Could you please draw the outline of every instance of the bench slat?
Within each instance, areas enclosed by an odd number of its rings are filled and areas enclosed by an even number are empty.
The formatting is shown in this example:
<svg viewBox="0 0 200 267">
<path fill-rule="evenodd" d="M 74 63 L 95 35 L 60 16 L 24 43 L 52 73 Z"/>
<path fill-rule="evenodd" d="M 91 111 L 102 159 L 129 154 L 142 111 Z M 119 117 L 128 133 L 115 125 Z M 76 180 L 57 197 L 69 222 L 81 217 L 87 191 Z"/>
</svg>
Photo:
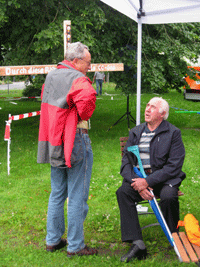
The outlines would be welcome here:
<svg viewBox="0 0 200 267">
<path fill-rule="evenodd" d="M 180 232 L 179 234 L 184 245 L 186 249 L 186 250 L 188 253 L 193 263 L 194 262 L 198 262 L 198 259 L 190 243 L 187 238 L 186 234 L 184 232 Z"/>
<path fill-rule="evenodd" d="M 125 147 L 126 143 L 127 142 L 121 142 L 120 145 L 121 147 Z"/>
<path fill-rule="evenodd" d="M 189 263 L 190 261 L 190 260 L 186 252 L 180 239 L 177 233 L 175 232 L 171 234 L 173 235 L 172 236 L 177 247 L 183 261 L 184 262 Z"/>
<path fill-rule="evenodd" d="M 192 244 L 193 247 L 200 261 L 200 247 L 194 244 Z"/>
<path fill-rule="evenodd" d="M 123 141 L 127 141 L 128 139 L 128 137 L 120 137 L 120 142 Z"/>
</svg>

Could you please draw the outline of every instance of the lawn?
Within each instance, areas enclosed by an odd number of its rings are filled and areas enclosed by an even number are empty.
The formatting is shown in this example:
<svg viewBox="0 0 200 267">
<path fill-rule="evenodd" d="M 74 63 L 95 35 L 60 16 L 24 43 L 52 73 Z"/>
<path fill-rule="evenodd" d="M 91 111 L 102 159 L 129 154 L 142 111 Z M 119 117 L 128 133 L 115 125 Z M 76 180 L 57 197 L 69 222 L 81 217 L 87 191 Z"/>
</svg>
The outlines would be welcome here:
<svg viewBox="0 0 200 267">
<path fill-rule="evenodd" d="M 148 258 L 144 261 L 135 261 L 129 264 L 120 263 L 120 256 L 127 251 L 128 246 L 121 242 L 119 212 L 115 192 L 121 184 L 122 178 L 119 173 L 121 161 L 119 138 L 128 135 L 127 119 L 108 130 L 126 111 L 126 96 L 115 90 L 112 83 L 103 85 L 103 96 L 97 96 L 96 109 L 91 119 L 91 129 L 89 134 L 92 142 L 94 157 L 94 162 L 88 203 L 90 209 L 84 225 L 85 229 L 85 240 L 87 244 L 99 248 L 99 256 L 66 258 L 66 249 L 53 253 L 45 252 L 46 218 L 49 194 L 51 190 L 50 185 L 50 166 L 36 163 L 39 116 L 12 122 L 11 127 L 11 169 L 9 177 L 7 173 L 7 143 L 3 139 L 5 128 L 5 122 L 8 118 L 8 114 L 16 115 L 40 110 L 40 101 L 0 99 L 0 116 L 1 122 L 0 137 L 0 195 L 1 199 L 0 206 L 0 266 L 22 266 L 26 267 L 53 266 L 151 266 L 179 266 L 180 264 L 174 251 L 170 246 L 164 234 L 159 226 L 143 229 L 143 235 L 149 254 Z M 185 195 L 180 198 L 180 216 L 182 221 L 187 213 L 192 213 L 200 222 L 200 203 L 199 199 L 200 181 L 200 114 L 177 114 L 175 108 L 191 110 L 200 110 L 200 102 L 195 102 L 184 100 L 183 95 L 175 91 L 169 93 L 161 96 L 169 102 L 170 110 L 169 121 L 181 129 L 182 136 L 186 151 L 186 155 L 183 170 L 188 174 L 180 189 Z M 143 116 L 146 103 L 155 95 L 151 94 L 141 94 L 141 121 L 144 121 Z M 130 110 L 133 117 L 135 117 L 136 103 L 136 95 L 131 95 L 130 100 Z M 141 225 L 156 221 L 152 215 L 140 217 Z M 21 91 L 11 91 L 9 95 L 4 91 L 0 91 L 0 97 L 4 96 L 8 97 L 21 96 Z M 181 266 L 195 266 L 195 264 L 187 264 L 181 263 Z M 135 126 L 132 122 L 131 128 Z"/>
</svg>

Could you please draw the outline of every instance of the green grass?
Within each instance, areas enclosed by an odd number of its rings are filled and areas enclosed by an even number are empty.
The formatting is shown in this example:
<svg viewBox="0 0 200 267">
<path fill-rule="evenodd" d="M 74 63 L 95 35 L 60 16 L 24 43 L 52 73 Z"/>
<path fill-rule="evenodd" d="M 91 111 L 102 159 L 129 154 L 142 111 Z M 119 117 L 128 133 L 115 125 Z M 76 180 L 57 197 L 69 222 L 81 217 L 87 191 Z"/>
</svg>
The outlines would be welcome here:
<svg viewBox="0 0 200 267">
<path fill-rule="evenodd" d="M 22 95 L 22 90 L 9 90 L 9 92 L 8 94 L 8 90 L 0 90 L 0 97 L 5 97 L 9 98 L 16 97 L 21 97 Z"/>
<path fill-rule="evenodd" d="M 122 178 L 119 173 L 121 161 L 119 137 L 128 135 L 127 119 L 108 130 L 126 111 L 126 97 L 118 91 L 116 92 L 113 84 L 103 84 L 103 92 L 108 95 L 99 96 L 96 103 L 96 109 L 91 119 L 90 137 L 92 141 L 94 157 L 94 162 L 88 203 L 90 208 L 85 223 L 85 236 L 86 244 L 99 248 L 99 255 L 92 257 L 75 257 L 70 259 L 66 258 L 66 249 L 50 254 L 45 251 L 46 221 L 47 208 L 50 190 L 50 165 L 36 163 L 39 116 L 12 122 L 11 129 L 11 172 L 8 177 L 6 159 L 7 143 L 3 139 L 5 128 L 5 121 L 10 113 L 14 115 L 40 110 L 40 101 L 23 101 L 17 100 L 15 105 L 5 100 L 0 99 L 0 118 L 1 122 L 0 133 L 0 195 L 1 199 L 0 206 L 0 266 L 39 266 L 145 266 L 179 266 L 180 264 L 174 251 L 170 246 L 165 236 L 159 227 L 150 228 L 143 231 L 143 235 L 149 254 L 148 260 L 142 261 L 134 261 L 134 263 L 126 264 L 120 262 L 120 256 L 127 251 L 128 246 L 121 242 L 119 211 L 116 199 L 115 192 L 121 184 Z M 180 198 L 180 214 L 182 221 L 187 213 L 191 213 L 200 221 L 199 193 L 200 173 L 200 114 L 176 114 L 174 108 L 170 108 L 169 121 L 181 129 L 183 141 L 186 149 L 186 156 L 183 169 L 188 175 L 180 188 L 186 195 Z M 176 107 L 191 110 L 200 110 L 200 103 L 184 100 L 182 95 L 175 91 L 162 96 L 169 102 L 170 107 Z M 151 94 L 141 94 L 141 119 L 143 123 L 143 116 L 146 103 L 155 95 Z M 135 118 L 136 98 L 134 94 L 130 99 L 130 112 Z M 156 221 L 150 214 L 141 218 L 141 225 Z M 12 90 L 9 96 L 21 96 L 21 91 L 17 90 L 13 94 Z M 0 96 L 8 96 L 5 91 L 0 91 Z M 187 264 L 182 263 L 181 266 L 195 266 L 195 264 Z M 132 122 L 131 128 L 135 126 Z"/>
</svg>

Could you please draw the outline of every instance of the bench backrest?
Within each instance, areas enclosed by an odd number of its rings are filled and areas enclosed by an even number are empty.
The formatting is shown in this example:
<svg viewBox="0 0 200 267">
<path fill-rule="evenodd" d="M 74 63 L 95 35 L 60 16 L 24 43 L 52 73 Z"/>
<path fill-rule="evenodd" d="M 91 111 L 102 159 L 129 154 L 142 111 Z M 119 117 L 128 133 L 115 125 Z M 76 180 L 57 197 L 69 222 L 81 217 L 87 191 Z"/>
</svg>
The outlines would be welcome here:
<svg viewBox="0 0 200 267">
<path fill-rule="evenodd" d="M 128 139 L 128 135 L 127 137 L 120 137 L 119 141 L 120 139 L 120 143 L 121 155 L 122 157 L 123 155 L 123 151 L 125 146 Z"/>
</svg>

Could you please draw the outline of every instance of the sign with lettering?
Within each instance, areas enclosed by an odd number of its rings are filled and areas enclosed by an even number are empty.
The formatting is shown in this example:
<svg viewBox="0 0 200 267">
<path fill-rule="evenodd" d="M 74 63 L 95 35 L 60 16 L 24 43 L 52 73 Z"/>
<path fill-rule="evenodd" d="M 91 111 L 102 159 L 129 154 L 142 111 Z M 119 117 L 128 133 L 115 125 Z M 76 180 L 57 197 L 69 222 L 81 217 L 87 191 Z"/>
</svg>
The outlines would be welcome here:
<svg viewBox="0 0 200 267">
<path fill-rule="evenodd" d="M 50 71 L 56 68 L 56 65 L 30 65 L 26 66 L 12 66 L 0 67 L 0 76 L 9 76 L 26 75 L 31 75 L 42 74 L 46 74 Z"/>
<path fill-rule="evenodd" d="M 103 64 L 91 64 L 91 70 L 89 72 L 101 71 L 103 72 L 118 71 L 124 71 L 124 64 L 122 63 L 110 63 L 106 64 L 102 63 Z"/>
<path fill-rule="evenodd" d="M 29 65 L 27 66 L 12 66 L 0 67 L 0 76 L 8 76 L 27 75 L 46 74 L 57 67 L 57 65 Z M 123 63 L 113 63 L 107 64 L 101 63 L 103 64 L 98 63 L 100 64 L 91 64 L 91 69 L 89 72 L 101 71 L 105 72 L 116 71 L 122 71 L 124 70 L 124 66 Z"/>
</svg>

